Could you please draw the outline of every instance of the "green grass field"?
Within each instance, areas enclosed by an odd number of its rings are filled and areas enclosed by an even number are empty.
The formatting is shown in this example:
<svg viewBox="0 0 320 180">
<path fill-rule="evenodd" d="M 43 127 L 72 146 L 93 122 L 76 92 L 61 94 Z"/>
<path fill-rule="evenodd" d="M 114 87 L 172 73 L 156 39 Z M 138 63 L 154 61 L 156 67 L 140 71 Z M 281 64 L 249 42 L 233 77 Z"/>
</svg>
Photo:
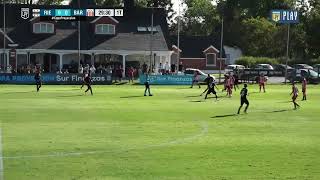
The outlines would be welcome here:
<svg viewBox="0 0 320 180">
<path fill-rule="evenodd" d="M 192 179 L 217 179 L 221 180 L 238 179 L 246 180 L 251 179 L 263 180 L 276 179 L 320 179 L 320 113 L 319 106 L 320 94 L 318 86 L 308 86 L 308 102 L 299 102 L 302 108 L 294 112 L 290 99 L 290 86 L 278 85 L 267 86 L 267 93 L 258 93 L 258 85 L 249 85 L 249 95 L 250 107 L 247 115 L 234 116 L 239 104 L 239 91 L 230 99 L 223 96 L 218 102 L 211 98 L 205 101 L 198 95 L 205 89 L 191 89 L 186 86 L 152 86 L 153 97 L 143 97 L 144 86 L 94 86 L 94 96 L 85 95 L 78 86 L 43 86 L 41 93 L 36 93 L 33 86 L 0 85 L 0 114 L 2 134 L 2 151 L 5 180 L 102 180 L 125 179 L 130 180 L 177 179 L 181 180 Z"/>
</svg>

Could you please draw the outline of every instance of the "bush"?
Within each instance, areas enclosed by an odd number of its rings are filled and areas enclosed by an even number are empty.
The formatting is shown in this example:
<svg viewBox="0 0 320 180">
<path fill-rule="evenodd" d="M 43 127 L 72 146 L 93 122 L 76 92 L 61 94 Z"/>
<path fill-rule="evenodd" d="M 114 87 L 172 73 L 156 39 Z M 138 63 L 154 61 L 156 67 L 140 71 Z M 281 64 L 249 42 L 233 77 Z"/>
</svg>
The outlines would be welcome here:
<svg viewBox="0 0 320 180">
<path fill-rule="evenodd" d="M 236 61 L 236 64 L 243 65 L 247 67 L 251 68 L 258 64 L 279 64 L 279 61 L 277 59 L 264 57 L 256 57 L 248 56 L 244 56 L 242 57 Z"/>
<path fill-rule="evenodd" d="M 311 59 L 310 64 L 311 65 L 320 64 L 320 57 L 316 58 L 318 59 Z"/>
</svg>

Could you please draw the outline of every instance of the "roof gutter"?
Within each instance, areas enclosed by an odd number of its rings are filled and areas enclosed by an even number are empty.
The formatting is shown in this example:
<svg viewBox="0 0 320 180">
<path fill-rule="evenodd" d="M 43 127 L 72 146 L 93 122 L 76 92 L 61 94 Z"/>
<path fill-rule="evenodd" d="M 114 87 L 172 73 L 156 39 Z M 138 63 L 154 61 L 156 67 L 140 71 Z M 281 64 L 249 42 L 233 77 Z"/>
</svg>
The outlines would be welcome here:
<svg viewBox="0 0 320 180">
<path fill-rule="evenodd" d="M 8 35 L 4 33 L 2 29 L 0 27 L 0 33 L 3 34 L 6 39 L 10 41 L 10 43 L 12 43 L 13 45 L 14 42 Z"/>
</svg>

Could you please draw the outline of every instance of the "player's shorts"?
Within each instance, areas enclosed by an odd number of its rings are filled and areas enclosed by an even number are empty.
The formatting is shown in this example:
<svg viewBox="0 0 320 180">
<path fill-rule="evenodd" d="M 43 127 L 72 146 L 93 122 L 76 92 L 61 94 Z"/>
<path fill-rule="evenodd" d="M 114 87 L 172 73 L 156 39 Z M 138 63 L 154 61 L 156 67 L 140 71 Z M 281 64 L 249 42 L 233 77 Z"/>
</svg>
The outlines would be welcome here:
<svg viewBox="0 0 320 180">
<path fill-rule="evenodd" d="M 145 82 L 144 84 L 146 88 L 149 88 L 150 86 L 148 82 Z"/>
<path fill-rule="evenodd" d="M 245 104 L 249 105 L 249 100 L 248 102 L 247 98 L 241 98 L 241 107 L 244 103 Z"/>
<path fill-rule="evenodd" d="M 213 88 L 209 88 L 208 90 L 208 94 L 212 94 L 210 93 L 215 94 L 216 94 L 216 92 Z"/>
<path fill-rule="evenodd" d="M 36 84 L 41 84 L 41 80 L 36 80 Z"/>
<path fill-rule="evenodd" d="M 297 99 L 298 95 L 294 95 L 293 97 L 292 95 L 292 100 L 295 101 Z"/>
</svg>

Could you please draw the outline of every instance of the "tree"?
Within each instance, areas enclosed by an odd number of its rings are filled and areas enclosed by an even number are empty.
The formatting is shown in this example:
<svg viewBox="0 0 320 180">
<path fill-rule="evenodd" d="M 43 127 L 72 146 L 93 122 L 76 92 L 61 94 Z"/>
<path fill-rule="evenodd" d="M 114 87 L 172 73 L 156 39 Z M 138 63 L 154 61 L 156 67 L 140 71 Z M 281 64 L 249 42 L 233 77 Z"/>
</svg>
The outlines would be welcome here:
<svg viewBox="0 0 320 180">
<path fill-rule="evenodd" d="M 64 1 L 62 0 L 40 0 L 36 3 L 38 4 L 42 4 L 41 5 L 43 4 L 44 5 L 57 5 L 62 3 Z"/>
<path fill-rule="evenodd" d="M 139 7 L 147 7 L 152 8 L 150 7 L 161 8 L 165 8 L 166 10 L 167 18 L 170 22 L 175 14 L 175 13 L 173 9 L 173 5 L 171 1 L 172 0 L 135 0 L 136 5 Z"/>
<path fill-rule="evenodd" d="M 260 17 L 256 18 L 251 18 L 243 20 L 241 32 L 242 36 L 241 43 L 242 41 L 242 48 L 245 54 L 247 55 L 256 56 L 275 57 L 281 53 L 283 49 L 278 46 L 275 46 L 275 40 L 276 42 L 275 36 L 278 31 L 278 30 L 277 26 L 265 18 L 261 18 Z"/>
<path fill-rule="evenodd" d="M 186 3 L 188 8 L 185 13 L 184 17 L 181 18 L 181 32 L 188 35 L 208 35 L 212 34 L 219 25 L 219 19 L 216 7 L 212 4 L 210 0 L 185 0 L 185 4 Z M 174 24 L 174 29 L 176 29 L 178 24 Z"/>
<path fill-rule="evenodd" d="M 320 35 L 319 31 L 320 27 L 320 2 L 315 0 L 316 1 L 310 1 L 311 9 L 311 10 L 308 16 L 307 21 L 305 24 L 306 30 L 306 36 L 308 48 L 309 52 L 308 53 L 310 58 L 316 58 L 320 56 Z"/>
<path fill-rule="evenodd" d="M 122 1 L 123 0 L 95 0 L 95 3 L 98 5 L 108 6 L 111 7 L 119 7 L 121 5 Z"/>
</svg>

